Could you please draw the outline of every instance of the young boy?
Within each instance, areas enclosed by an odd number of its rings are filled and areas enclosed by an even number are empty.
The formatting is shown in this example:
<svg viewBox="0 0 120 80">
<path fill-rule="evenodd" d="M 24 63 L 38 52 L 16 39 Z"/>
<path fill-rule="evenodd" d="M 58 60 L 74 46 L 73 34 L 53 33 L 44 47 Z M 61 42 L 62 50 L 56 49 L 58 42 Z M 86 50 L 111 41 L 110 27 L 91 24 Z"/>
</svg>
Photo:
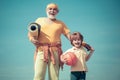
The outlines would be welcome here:
<svg viewBox="0 0 120 80">
<path fill-rule="evenodd" d="M 73 32 L 75 33 L 71 34 L 70 40 L 73 47 L 67 50 L 61 57 L 61 61 L 65 63 L 67 63 L 67 60 L 62 56 L 68 52 L 73 52 L 73 54 L 75 54 L 77 58 L 77 61 L 74 66 L 73 64 L 71 67 L 71 72 L 70 79 L 73 80 L 85 80 L 86 79 L 86 75 L 87 69 L 86 61 L 88 61 L 92 54 L 94 50 L 91 46 L 91 50 L 90 50 L 88 55 L 85 49 L 84 49 L 82 45 L 83 39 L 82 33 L 81 35 L 79 32 Z"/>
</svg>

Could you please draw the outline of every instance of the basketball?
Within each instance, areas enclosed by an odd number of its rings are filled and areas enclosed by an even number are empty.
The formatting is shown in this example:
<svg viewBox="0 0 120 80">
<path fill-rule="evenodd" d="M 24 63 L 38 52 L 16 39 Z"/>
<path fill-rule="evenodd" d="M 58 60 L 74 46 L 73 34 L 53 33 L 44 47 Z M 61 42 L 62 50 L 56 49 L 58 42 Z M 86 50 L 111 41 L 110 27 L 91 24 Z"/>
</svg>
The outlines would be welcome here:
<svg viewBox="0 0 120 80">
<path fill-rule="evenodd" d="M 63 59 L 66 59 L 67 62 L 65 63 L 69 66 L 72 66 L 76 64 L 77 60 L 77 59 L 76 55 L 72 52 L 67 52 L 67 53 L 63 55 Z"/>
</svg>

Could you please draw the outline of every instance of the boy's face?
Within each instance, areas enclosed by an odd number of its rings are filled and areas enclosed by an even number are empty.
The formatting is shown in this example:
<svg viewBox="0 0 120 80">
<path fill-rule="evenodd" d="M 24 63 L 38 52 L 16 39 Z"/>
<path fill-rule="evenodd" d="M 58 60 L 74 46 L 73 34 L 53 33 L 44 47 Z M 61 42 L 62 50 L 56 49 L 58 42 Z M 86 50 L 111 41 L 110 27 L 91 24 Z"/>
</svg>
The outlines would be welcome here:
<svg viewBox="0 0 120 80">
<path fill-rule="evenodd" d="M 80 48 L 82 43 L 81 39 L 77 39 L 73 40 L 73 43 L 74 47 L 79 48 Z"/>
</svg>

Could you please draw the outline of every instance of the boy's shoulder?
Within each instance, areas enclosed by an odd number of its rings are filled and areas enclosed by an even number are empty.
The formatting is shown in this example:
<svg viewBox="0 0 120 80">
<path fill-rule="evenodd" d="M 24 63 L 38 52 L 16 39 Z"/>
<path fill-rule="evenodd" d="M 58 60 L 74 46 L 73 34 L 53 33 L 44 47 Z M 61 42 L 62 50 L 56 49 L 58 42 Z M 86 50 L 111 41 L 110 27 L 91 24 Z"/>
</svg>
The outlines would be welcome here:
<svg viewBox="0 0 120 80">
<path fill-rule="evenodd" d="M 68 49 L 64 52 L 73 52 L 74 48 L 73 50 L 73 47 Z"/>
<path fill-rule="evenodd" d="M 86 52 L 86 49 L 83 47 L 76 49 L 78 48 L 73 47 L 71 48 L 70 48 L 66 51 L 70 51 L 73 52 L 77 50 L 78 51 L 82 51 Z"/>
</svg>

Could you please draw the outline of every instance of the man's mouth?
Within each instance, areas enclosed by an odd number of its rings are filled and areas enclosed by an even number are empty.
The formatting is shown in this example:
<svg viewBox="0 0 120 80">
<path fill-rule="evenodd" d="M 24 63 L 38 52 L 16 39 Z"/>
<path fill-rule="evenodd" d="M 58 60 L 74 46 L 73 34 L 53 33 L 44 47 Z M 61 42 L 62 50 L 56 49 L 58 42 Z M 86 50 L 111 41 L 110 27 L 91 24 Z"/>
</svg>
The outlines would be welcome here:
<svg viewBox="0 0 120 80">
<path fill-rule="evenodd" d="M 56 14 L 52 13 L 49 13 L 49 14 L 54 16 Z"/>
</svg>

